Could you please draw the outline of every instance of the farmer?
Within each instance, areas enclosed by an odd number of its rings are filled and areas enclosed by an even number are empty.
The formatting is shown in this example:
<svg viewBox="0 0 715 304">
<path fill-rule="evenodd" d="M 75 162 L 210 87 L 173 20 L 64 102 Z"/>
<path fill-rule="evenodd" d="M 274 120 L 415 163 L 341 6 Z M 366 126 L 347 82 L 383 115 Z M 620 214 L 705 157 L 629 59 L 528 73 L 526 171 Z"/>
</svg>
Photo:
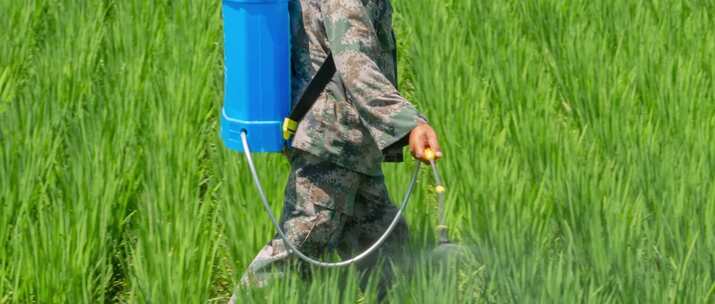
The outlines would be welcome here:
<svg viewBox="0 0 715 304">
<path fill-rule="evenodd" d="M 425 148 L 431 148 L 439 159 L 441 153 L 435 132 L 415 108 L 399 94 L 396 88 L 396 45 L 392 27 L 390 0 L 289 0 L 292 36 L 292 66 L 293 104 L 295 104 L 331 52 L 334 59 L 337 73 L 299 125 L 286 154 L 291 165 L 291 171 L 286 188 L 281 224 L 290 241 L 303 252 L 315 258 L 336 249 L 343 258 L 349 258 L 372 245 L 386 229 L 398 210 L 389 199 L 381 167 L 383 161 L 398 162 L 403 160 L 402 149 L 408 143 L 414 158 L 425 161 Z M 291 262 L 299 262 L 295 256 L 289 254 L 281 238 L 277 236 L 261 249 L 242 277 L 241 285 L 249 287 L 264 287 L 271 278 L 280 276 Z M 405 221 L 401 219 L 398 225 L 379 251 L 358 264 L 359 268 L 367 270 L 376 263 L 378 256 L 388 259 L 396 257 L 407 243 L 408 231 Z"/>
</svg>

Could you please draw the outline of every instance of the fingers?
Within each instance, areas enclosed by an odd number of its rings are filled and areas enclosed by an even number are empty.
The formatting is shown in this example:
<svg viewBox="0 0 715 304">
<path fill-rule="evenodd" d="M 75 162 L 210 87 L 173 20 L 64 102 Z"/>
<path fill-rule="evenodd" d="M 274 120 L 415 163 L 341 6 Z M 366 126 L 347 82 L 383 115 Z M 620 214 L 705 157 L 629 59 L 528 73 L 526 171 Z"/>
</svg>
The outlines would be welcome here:
<svg viewBox="0 0 715 304">
<path fill-rule="evenodd" d="M 413 130 L 410 135 L 409 140 L 409 146 L 410 152 L 412 155 L 412 156 L 416 158 L 416 150 L 417 134 L 417 130 Z"/>
<path fill-rule="evenodd" d="M 435 157 L 435 159 L 440 159 L 442 156 L 442 152 L 440 147 L 438 143 L 438 140 L 436 135 L 433 131 L 428 133 L 427 138 L 427 142 L 430 148 L 434 151 Z"/>
<path fill-rule="evenodd" d="M 416 158 L 425 161 L 425 151 L 427 140 L 426 142 L 425 137 L 423 133 L 421 133 L 415 142 L 414 153 Z"/>
</svg>

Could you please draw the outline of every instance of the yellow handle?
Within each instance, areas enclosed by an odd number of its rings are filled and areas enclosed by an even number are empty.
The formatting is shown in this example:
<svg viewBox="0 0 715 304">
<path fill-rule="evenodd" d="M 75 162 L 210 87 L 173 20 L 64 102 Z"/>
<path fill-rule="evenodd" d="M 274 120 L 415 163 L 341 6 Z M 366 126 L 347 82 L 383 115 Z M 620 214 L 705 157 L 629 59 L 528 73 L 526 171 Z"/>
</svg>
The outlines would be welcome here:
<svg viewBox="0 0 715 304">
<path fill-rule="evenodd" d="M 298 124 L 299 123 L 289 118 L 285 118 L 282 126 L 283 136 L 284 140 L 290 140 L 290 139 L 295 133 L 297 129 Z"/>
<path fill-rule="evenodd" d="M 426 159 L 430 161 L 433 161 L 435 159 L 435 155 L 434 151 L 430 148 L 427 148 L 424 150 L 425 158 Z"/>
</svg>

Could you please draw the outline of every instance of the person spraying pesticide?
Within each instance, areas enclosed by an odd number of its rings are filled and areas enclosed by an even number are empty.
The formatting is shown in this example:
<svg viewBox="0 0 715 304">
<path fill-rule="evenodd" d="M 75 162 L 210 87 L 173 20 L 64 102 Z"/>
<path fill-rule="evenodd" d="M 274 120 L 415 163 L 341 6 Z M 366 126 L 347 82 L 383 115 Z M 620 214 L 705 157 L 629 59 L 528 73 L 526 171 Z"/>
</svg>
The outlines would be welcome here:
<svg viewBox="0 0 715 304">
<path fill-rule="evenodd" d="M 250 150 L 266 152 L 276 151 L 279 145 L 290 162 L 291 170 L 285 190 L 285 199 L 277 236 L 262 248 L 243 274 L 239 288 L 265 286 L 272 278 L 279 277 L 294 262 L 328 267 L 343 266 L 356 262 L 358 267 L 367 270 L 375 265 L 378 258 L 395 259 L 407 244 L 408 228 L 398 209 L 390 200 L 381 168 L 381 162 L 401 162 L 403 148 L 406 144 L 415 158 L 427 163 L 442 156 L 436 133 L 423 116 L 397 91 L 396 45 L 391 19 L 392 9 L 390 0 L 224 0 L 224 17 L 226 36 L 226 103 L 222 115 L 222 134 L 227 145 L 236 150 L 246 152 L 256 184 L 265 204 L 267 203 L 250 156 Z M 336 252 L 348 261 L 333 263 L 321 262 L 315 259 L 329 252 Z M 256 51 L 255 58 L 270 58 L 254 68 L 250 66 L 253 59 L 235 61 L 235 53 L 251 57 L 250 51 Z M 260 100 L 260 109 L 270 108 L 272 117 L 257 121 L 251 115 L 261 116 L 252 108 Z M 251 47 L 251 43 L 274 43 L 283 37 L 291 42 L 289 46 L 264 45 Z M 291 100 L 287 107 L 268 105 L 271 98 Z M 229 88 L 236 79 L 250 84 L 240 89 Z M 266 26 L 266 34 L 253 34 L 246 31 L 258 30 L 256 24 Z M 245 38 L 237 43 L 231 31 L 240 31 Z M 243 98 L 236 111 L 227 105 Z M 275 133 L 283 134 L 282 142 L 273 138 Z M 284 11 L 288 12 L 283 19 L 275 17 Z M 289 60 L 290 68 L 279 67 Z M 285 117 L 289 117 L 278 124 L 278 117 Z M 274 91 L 266 83 L 279 87 Z M 250 46 L 239 49 L 241 42 Z M 282 28 L 289 28 L 290 33 L 283 33 Z M 272 24 L 266 25 L 264 20 L 271 20 Z"/>
</svg>

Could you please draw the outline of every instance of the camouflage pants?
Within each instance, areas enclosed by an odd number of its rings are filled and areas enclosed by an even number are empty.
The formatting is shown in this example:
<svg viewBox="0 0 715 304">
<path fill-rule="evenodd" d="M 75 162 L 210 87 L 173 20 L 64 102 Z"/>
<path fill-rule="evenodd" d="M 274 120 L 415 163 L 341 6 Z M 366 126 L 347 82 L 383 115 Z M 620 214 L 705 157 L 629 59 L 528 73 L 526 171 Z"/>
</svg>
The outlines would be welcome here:
<svg viewBox="0 0 715 304">
<path fill-rule="evenodd" d="M 293 150 L 287 153 L 292 167 L 285 193 L 285 201 L 281 219 L 281 225 L 290 241 L 303 252 L 309 256 L 319 258 L 325 253 L 336 252 L 343 258 L 349 258 L 369 247 L 382 235 L 396 214 L 398 209 L 390 201 L 383 176 L 369 176 L 352 171 L 298 150 Z M 293 262 L 302 263 L 297 257 L 289 254 L 281 238 L 277 235 L 261 249 L 244 274 L 240 284 L 245 287 L 263 287 L 273 278 L 281 276 L 289 264 Z M 399 224 L 378 251 L 356 265 L 359 269 L 368 270 L 376 264 L 379 256 L 389 261 L 399 256 L 408 242 L 408 230 L 404 219 L 400 219 Z"/>
</svg>

